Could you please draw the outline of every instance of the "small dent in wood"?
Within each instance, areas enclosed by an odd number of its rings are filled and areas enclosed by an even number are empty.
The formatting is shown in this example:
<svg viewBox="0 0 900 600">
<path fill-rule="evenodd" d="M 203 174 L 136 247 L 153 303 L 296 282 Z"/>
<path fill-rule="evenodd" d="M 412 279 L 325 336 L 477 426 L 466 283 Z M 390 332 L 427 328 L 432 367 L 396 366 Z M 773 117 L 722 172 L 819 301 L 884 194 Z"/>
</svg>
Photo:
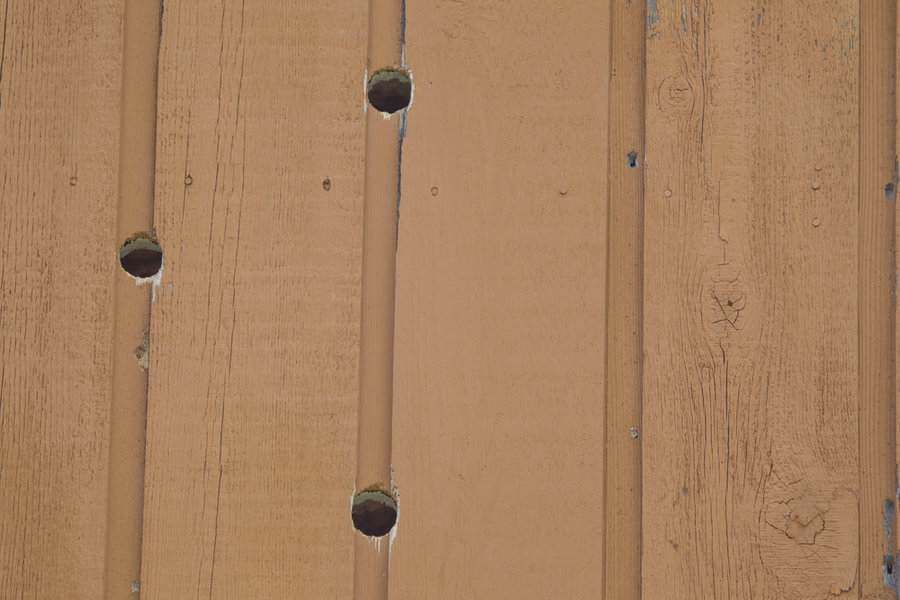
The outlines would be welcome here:
<svg viewBox="0 0 900 600">
<path fill-rule="evenodd" d="M 634 169 L 638 168 L 638 155 L 636 151 L 632 151 L 627 154 L 626 158 L 628 167 Z"/>
</svg>

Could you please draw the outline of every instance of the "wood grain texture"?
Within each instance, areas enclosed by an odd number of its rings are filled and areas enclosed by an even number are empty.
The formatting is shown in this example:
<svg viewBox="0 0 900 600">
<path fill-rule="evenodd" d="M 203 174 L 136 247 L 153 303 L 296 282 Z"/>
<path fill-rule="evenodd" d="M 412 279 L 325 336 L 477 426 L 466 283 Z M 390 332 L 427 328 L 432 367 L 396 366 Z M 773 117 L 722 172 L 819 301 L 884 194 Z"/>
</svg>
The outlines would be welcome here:
<svg viewBox="0 0 900 600">
<path fill-rule="evenodd" d="M 140 288 L 123 269 L 116 269 L 114 312 L 115 317 L 109 435 L 109 469 L 105 599 L 110 600 L 138 600 L 141 563 L 147 390 L 148 374 L 134 359 L 133 352 L 143 344 L 149 332 L 152 286 L 145 282 Z M 156 83 L 158 68 L 157 62 L 162 4 L 161 0 L 126 2 L 122 25 L 123 55 L 119 158 L 119 196 L 117 208 L 116 246 L 137 232 L 152 232 L 155 171 Z"/>
<path fill-rule="evenodd" d="M 366 48 L 366 13 L 356 2 L 224 2 L 166 1 L 160 52 L 155 221 L 166 259 L 152 314 L 142 598 L 152 600 L 196 596 L 214 598 L 347 598 L 353 591 L 354 532 L 349 514 L 356 464 L 364 134 L 362 85 Z"/>
<path fill-rule="evenodd" d="M 386 492 L 391 493 L 391 468 L 395 284 L 398 214 L 399 146 L 400 113 L 388 117 L 371 106 L 367 106 L 365 129 L 365 194 L 360 329 L 359 419 L 356 492 L 375 486 Z M 401 42 L 402 0 L 370 0 L 368 18 L 367 78 L 382 68 L 400 65 L 402 58 Z M 386 600 L 388 593 L 389 547 L 360 534 L 356 538 L 354 600 Z"/>
<path fill-rule="evenodd" d="M 858 597 L 858 339 L 858 110 L 859 27 L 857 2 L 837 1 L 813 6 L 800 2 L 654 2 L 648 18 L 644 278 L 643 594 L 648 598 L 793 598 Z"/>
<path fill-rule="evenodd" d="M 424 2 L 407 3 L 406 57 L 416 85 L 402 155 L 395 342 L 393 458 L 400 503 L 397 535 L 391 551 L 390 595 L 396 598 L 593 598 L 603 587 L 604 520 L 605 292 L 607 205 L 607 91 L 609 76 L 609 3 L 576 1 L 550 7 L 536 4 Z"/>
<path fill-rule="evenodd" d="M 95 1 L 7 2 L 0 6 L 0 520 L 0 598 L 102 598 L 104 583 L 107 505 L 108 434 L 111 387 L 114 279 L 117 262 L 115 238 L 122 55 L 120 28 L 124 3 Z"/>
<path fill-rule="evenodd" d="M 643 168 L 644 153 L 645 5 L 641 2 L 613 2 L 611 9 L 611 43 L 609 97 L 609 153 L 608 174 L 609 196 L 607 326 L 607 380 L 606 477 L 605 499 L 606 505 L 605 598 L 620 600 L 636 600 L 640 599 L 641 541 L 641 432 L 642 292 Z M 630 169 L 628 155 L 634 153 L 635 167 Z"/>
<path fill-rule="evenodd" d="M 893 328 L 885 325 L 886 316 L 892 315 L 894 299 L 894 215 L 897 184 L 894 171 L 896 162 L 894 81 L 896 44 L 896 1 L 859 2 L 860 21 L 859 204 L 859 340 L 860 389 L 859 402 L 860 491 L 859 502 L 860 533 L 859 584 L 860 597 L 866 600 L 897 600 L 894 592 L 885 586 L 884 557 L 893 553 L 889 540 L 896 537 L 895 519 L 886 519 L 885 502 L 893 503 L 896 491 L 895 419 L 888 417 L 894 412 Z"/>
</svg>

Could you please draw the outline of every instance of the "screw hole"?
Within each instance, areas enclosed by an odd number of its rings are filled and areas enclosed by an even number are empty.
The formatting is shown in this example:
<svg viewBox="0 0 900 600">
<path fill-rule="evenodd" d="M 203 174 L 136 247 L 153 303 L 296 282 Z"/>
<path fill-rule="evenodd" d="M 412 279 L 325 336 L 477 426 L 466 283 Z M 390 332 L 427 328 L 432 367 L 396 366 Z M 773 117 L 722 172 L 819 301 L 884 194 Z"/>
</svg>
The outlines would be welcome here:
<svg viewBox="0 0 900 600">
<path fill-rule="evenodd" d="M 162 266 L 162 250 L 157 241 L 148 234 L 141 232 L 129 237 L 119 250 L 119 260 L 123 270 L 134 278 L 146 278 L 155 276 L 160 270 Z"/>
<path fill-rule="evenodd" d="M 365 535 L 379 537 L 383 536 L 390 532 L 396 522 L 397 516 L 397 503 L 389 494 L 377 489 L 369 489 L 357 494 L 353 501 L 351 513 L 352 520 L 355 528 Z"/>
<path fill-rule="evenodd" d="M 390 114 L 408 107 L 410 103 L 412 90 L 412 82 L 407 72 L 397 68 L 386 68 L 378 71 L 372 75 L 367 84 L 367 96 L 370 104 L 377 110 Z"/>
<path fill-rule="evenodd" d="M 331 179 L 326 177 L 323 181 L 322 183 L 322 187 L 325 192 L 330 191 L 331 187 Z"/>
<path fill-rule="evenodd" d="M 628 167 L 633 169 L 637 168 L 637 160 L 638 156 L 635 151 L 632 151 L 627 154 L 627 161 Z"/>
</svg>

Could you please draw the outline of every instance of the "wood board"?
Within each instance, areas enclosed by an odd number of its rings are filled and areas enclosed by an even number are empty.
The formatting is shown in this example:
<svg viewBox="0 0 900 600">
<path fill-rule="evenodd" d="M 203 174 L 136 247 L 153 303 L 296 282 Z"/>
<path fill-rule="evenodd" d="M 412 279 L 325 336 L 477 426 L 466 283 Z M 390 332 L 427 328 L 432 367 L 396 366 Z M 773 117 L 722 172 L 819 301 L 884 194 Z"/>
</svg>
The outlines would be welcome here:
<svg viewBox="0 0 900 600">
<path fill-rule="evenodd" d="M 103 598 L 107 534 L 107 494 L 112 386 L 115 283 L 118 268 L 116 230 L 122 52 L 120 30 L 124 2 L 81 2 L 4 3 L 0 15 L 0 307 L 0 598 Z"/>
<path fill-rule="evenodd" d="M 142 597 L 151 600 L 197 595 L 205 597 L 350 597 L 353 589 L 354 532 L 349 514 L 356 464 L 364 118 L 361 95 L 366 49 L 366 13 L 355 3 L 175 2 L 165 3 L 160 50 L 155 226 L 166 258 L 152 310 Z"/>
<path fill-rule="evenodd" d="M 858 297 L 859 21 L 855 2 L 835 2 L 814 8 L 804 3 L 653 3 L 648 14 L 644 249 L 643 524 L 643 595 L 649 598 L 856 597 L 859 537 L 859 360 Z"/>
<path fill-rule="evenodd" d="M 503 3 L 427 3 L 407 3 L 405 56 L 414 76 L 415 89 L 402 151 L 395 332 L 393 466 L 399 494 L 399 520 L 390 560 L 390 596 L 400 598 L 495 598 L 590 597 L 603 589 L 604 505 L 606 238 L 607 216 L 607 102 L 610 14 L 607 2 L 573 2 L 531 12 Z"/>
</svg>

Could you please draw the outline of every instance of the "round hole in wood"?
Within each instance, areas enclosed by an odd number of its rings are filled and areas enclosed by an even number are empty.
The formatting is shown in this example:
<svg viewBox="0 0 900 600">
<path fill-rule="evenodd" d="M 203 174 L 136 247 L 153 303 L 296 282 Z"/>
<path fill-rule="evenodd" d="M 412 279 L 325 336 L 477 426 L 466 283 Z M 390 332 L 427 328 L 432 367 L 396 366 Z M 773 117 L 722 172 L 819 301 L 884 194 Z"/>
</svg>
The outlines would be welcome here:
<svg viewBox="0 0 900 600">
<path fill-rule="evenodd" d="M 364 535 L 378 537 L 383 536 L 390 532 L 397 520 L 397 505 L 395 500 L 387 493 L 377 489 L 367 489 L 356 495 L 353 501 L 351 513 L 354 527 Z"/>
<path fill-rule="evenodd" d="M 412 92 L 412 83 L 407 71 L 394 67 L 377 70 L 367 82 L 367 95 L 369 102 L 375 109 L 388 114 L 396 112 L 409 106 Z"/>
<path fill-rule="evenodd" d="M 156 239 L 146 233 L 142 232 L 129 237 L 119 249 L 119 261 L 124 271 L 133 277 L 141 279 L 155 276 L 162 267 L 162 249 Z"/>
</svg>

